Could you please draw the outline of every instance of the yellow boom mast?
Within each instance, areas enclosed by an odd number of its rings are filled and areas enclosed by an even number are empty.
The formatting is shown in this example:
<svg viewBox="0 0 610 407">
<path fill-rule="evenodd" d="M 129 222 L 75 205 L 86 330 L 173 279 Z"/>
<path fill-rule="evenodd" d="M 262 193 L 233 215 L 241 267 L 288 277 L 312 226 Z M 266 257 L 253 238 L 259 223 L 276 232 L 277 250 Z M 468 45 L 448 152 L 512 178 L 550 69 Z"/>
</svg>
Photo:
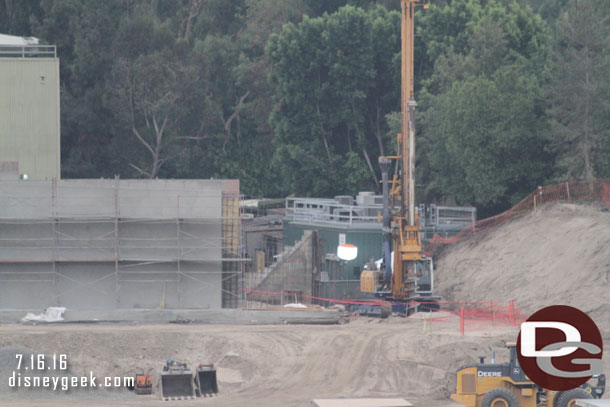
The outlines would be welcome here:
<svg viewBox="0 0 610 407">
<path fill-rule="evenodd" d="M 401 70 L 401 117 L 402 125 L 401 132 L 398 136 L 399 152 L 399 160 L 401 164 L 401 174 L 394 184 L 394 197 L 399 194 L 401 201 L 400 212 L 395 214 L 394 219 L 398 229 L 394 236 L 394 270 L 392 278 L 392 297 L 398 299 L 407 299 L 413 296 L 415 289 L 414 275 L 416 262 L 421 259 L 421 242 L 419 232 L 419 223 L 415 210 L 415 109 L 416 105 L 414 97 L 414 17 L 416 4 L 420 0 L 401 0 L 401 49 L 402 53 Z"/>
<path fill-rule="evenodd" d="M 398 155 L 380 157 L 379 162 L 382 173 L 382 178 L 384 203 L 383 208 L 383 270 L 364 270 L 361 276 L 361 291 L 386 295 L 391 299 L 407 302 L 416 297 L 416 265 L 422 258 L 419 222 L 415 209 L 415 109 L 416 105 L 414 97 L 414 20 L 415 8 L 421 0 L 401 0 L 402 15 L 401 20 L 401 49 L 402 53 L 401 72 L 401 132 L 398 136 Z M 388 173 L 391 161 L 396 159 L 401 171 L 395 174 L 390 182 Z M 390 241 L 394 251 L 392 262 L 390 251 Z M 393 265 L 393 271 L 391 271 L 390 261 Z M 406 314 L 410 314 L 408 305 Z"/>
</svg>

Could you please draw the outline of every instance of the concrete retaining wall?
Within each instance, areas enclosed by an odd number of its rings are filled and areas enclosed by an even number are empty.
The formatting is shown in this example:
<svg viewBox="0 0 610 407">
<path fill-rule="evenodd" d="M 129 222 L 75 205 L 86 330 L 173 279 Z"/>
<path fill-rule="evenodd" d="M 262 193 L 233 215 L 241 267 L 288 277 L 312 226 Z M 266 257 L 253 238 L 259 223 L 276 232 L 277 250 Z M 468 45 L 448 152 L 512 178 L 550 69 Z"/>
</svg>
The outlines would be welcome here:
<svg viewBox="0 0 610 407">
<path fill-rule="evenodd" d="M 182 309 L 163 310 L 155 309 L 121 309 L 101 311 L 86 311 L 67 309 L 63 315 L 64 321 L 51 323 L 56 324 L 95 321 L 104 322 L 172 323 L 223 324 L 283 324 L 287 323 L 298 324 L 335 324 L 349 322 L 344 313 L 334 309 L 305 310 L 285 309 L 277 310 L 231 309 L 202 310 Z M 36 309 L 32 310 L 0 310 L 0 323 L 17 323 L 25 316 L 27 312 L 38 313 L 42 311 Z"/>
<path fill-rule="evenodd" d="M 317 236 L 315 232 L 308 230 L 305 231 L 301 240 L 296 243 L 294 247 L 283 253 L 277 263 L 269 267 L 259 281 L 251 278 L 249 288 L 262 291 L 275 292 L 286 292 L 297 293 L 297 300 L 303 302 L 310 303 L 312 293 L 313 277 L 317 269 L 314 258 L 314 246 L 317 245 Z M 251 294 L 248 299 L 255 300 L 278 299 L 276 298 L 269 298 L 264 295 L 260 296 L 255 294 Z M 294 297 L 291 297 L 285 301 L 294 302 Z"/>
<path fill-rule="evenodd" d="M 222 289 L 228 273 L 239 273 L 239 262 L 227 262 L 227 242 L 235 239 L 224 235 L 229 222 L 239 226 L 239 219 L 223 217 L 223 206 L 227 196 L 237 196 L 238 183 L 219 180 L 55 180 L 49 181 L 0 181 L 0 308 L 44 308 L 50 306 L 63 306 L 80 309 L 139 308 L 221 308 L 224 296 L 239 296 L 238 292 L 229 293 Z M 226 264 L 234 264 L 233 269 L 227 270 Z"/>
</svg>

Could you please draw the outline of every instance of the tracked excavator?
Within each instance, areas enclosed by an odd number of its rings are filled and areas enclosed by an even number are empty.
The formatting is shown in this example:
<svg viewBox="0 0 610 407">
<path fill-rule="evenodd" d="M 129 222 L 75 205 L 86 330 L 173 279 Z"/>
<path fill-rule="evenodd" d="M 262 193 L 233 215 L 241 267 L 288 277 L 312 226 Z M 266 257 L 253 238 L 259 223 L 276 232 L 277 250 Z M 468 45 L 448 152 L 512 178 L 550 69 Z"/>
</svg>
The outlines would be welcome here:
<svg viewBox="0 0 610 407">
<path fill-rule="evenodd" d="M 419 6 L 428 7 L 419 0 L 401 0 L 401 46 L 402 50 L 401 73 L 401 133 L 397 135 L 398 151 L 397 156 L 383 156 L 378 158 L 382 174 L 383 208 L 381 215 L 383 224 L 382 262 L 377 264 L 371 263 L 366 266 L 360 277 L 361 292 L 387 300 L 387 305 L 360 305 L 358 311 L 364 314 L 385 317 L 392 311 L 400 313 L 408 316 L 420 309 L 438 309 L 437 297 L 432 296 L 433 278 L 433 264 L 431 259 L 423 256 L 418 215 L 415 209 L 415 113 L 416 103 L 414 97 L 414 20 L 415 8 Z M 392 179 L 388 176 L 393 169 Z"/>
</svg>

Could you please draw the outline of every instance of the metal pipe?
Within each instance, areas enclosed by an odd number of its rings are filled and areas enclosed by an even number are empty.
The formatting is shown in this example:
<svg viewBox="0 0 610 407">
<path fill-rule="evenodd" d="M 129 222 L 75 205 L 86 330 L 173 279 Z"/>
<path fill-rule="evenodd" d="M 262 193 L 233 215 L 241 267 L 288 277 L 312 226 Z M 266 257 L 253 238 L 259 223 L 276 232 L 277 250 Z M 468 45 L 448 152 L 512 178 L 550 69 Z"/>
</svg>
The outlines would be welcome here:
<svg viewBox="0 0 610 407">
<path fill-rule="evenodd" d="M 408 151 L 409 155 L 408 160 L 408 171 L 406 175 L 408 180 L 408 221 L 410 226 L 414 226 L 416 224 L 415 219 L 415 112 L 416 102 L 412 97 L 408 103 L 409 128 L 408 139 L 409 147 Z"/>
<path fill-rule="evenodd" d="M 390 282 L 392 274 L 391 261 L 391 253 L 390 246 L 392 238 L 391 222 L 389 188 L 389 175 L 388 175 L 391 163 L 389 159 L 385 157 L 379 157 L 379 164 L 381 169 L 382 177 L 383 209 L 382 208 L 383 226 L 382 231 L 383 241 L 382 246 L 384 274 L 384 282 Z"/>
<path fill-rule="evenodd" d="M 402 122 L 401 131 L 401 141 L 400 145 L 401 167 L 402 173 L 400 177 L 401 183 L 402 217 L 406 218 L 408 225 L 412 226 L 415 224 L 414 219 L 414 205 L 413 194 L 411 194 L 411 184 L 414 184 L 414 121 L 411 112 L 411 102 L 414 98 L 414 22 L 415 2 L 419 0 L 401 0 L 401 9 L 402 13 L 401 26 L 401 118 Z"/>
</svg>

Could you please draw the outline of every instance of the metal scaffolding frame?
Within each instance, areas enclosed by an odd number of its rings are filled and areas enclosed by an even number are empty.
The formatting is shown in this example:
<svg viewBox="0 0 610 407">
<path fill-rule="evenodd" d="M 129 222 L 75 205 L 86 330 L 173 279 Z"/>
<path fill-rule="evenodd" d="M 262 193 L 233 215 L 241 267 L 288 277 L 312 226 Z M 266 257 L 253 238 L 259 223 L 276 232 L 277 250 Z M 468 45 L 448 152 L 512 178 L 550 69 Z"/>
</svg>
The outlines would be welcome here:
<svg viewBox="0 0 610 407">
<path fill-rule="evenodd" d="M 181 211 L 181 199 L 187 198 L 208 197 L 204 194 L 176 195 L 175 217 L 141 218 L 131 218 L 121 217 L 119 206 L 120 195 L 119 178 L 113 184 L 114 216 L 93 217 L 89 216 L 58 214 L 58 187 L 55 178 L 51 182 L 50 200 L 51 204 L 51 216 L 23 218 L 2 217 L 0 208 L 0 228 L 35 226 L 33 232 L 49 229 L 50 235 L 0 237 L 0 264 L 48 264 L 48 270 L 41 270 L 37 267 L 27 271 L 0 270 L 0 284 L 21 283 L 49 283 L 57 306 L 61 297 L 70 291 L 85 288 L 96 291 L 108 297 L 113 297 L 117 308 L 121 306 L 120 299 L 121 285 L 127 283 L 147 284 L 151 283 L 176 284 L 178 292 L 178 308 L 183 307 L 182 290 L 189 284 L 213 285 L 201 277 L 207 274 L 221 274 L 222 307 L 238 307 L 242 305 L 243 293 L 243 267 L 244 257 L 240 202 L 243 198 L 239 193 L 223 192 L 220 197 L 220 217 L 185 218 Z M 86 282 L 80 281 L 62 273 L 58 266 L 63 263 L 110 263 L 114 265 L 113 271 Z M 129 226 L 144 227 L 166 226 L 175 224 L 175 233 L 171 236 L 167 235 L 146 237 L 125 235 L 124 229 Z M 79 226 L 85 229 L 93 224 L 102 225 L 98 233 L 85 236 L 66 231 L 66 226 L 77 227 L 73 232 L 79 232 Z M 219 233 L 212 236 L 196 233 L 189 229 L 203 224 L 217 229 Z M 109 292 L 98 284 L 104 280 L 114 278 L 114 292 Z M 60 292 L 58 285 L 59 277 L 69 281 L 75 286 Z M 15 196 L 15 201 L 27 206 L 26 199 Z M 209 262 L 221 263 L 221 268 L 209 268 Z M 215 257 L 206 257 L 207 252 L 221 253 Z M 28 199 L 43 199 L 34 194 Z M 15 255 L 7 256 L 8 251 Z"/>
</svg>

